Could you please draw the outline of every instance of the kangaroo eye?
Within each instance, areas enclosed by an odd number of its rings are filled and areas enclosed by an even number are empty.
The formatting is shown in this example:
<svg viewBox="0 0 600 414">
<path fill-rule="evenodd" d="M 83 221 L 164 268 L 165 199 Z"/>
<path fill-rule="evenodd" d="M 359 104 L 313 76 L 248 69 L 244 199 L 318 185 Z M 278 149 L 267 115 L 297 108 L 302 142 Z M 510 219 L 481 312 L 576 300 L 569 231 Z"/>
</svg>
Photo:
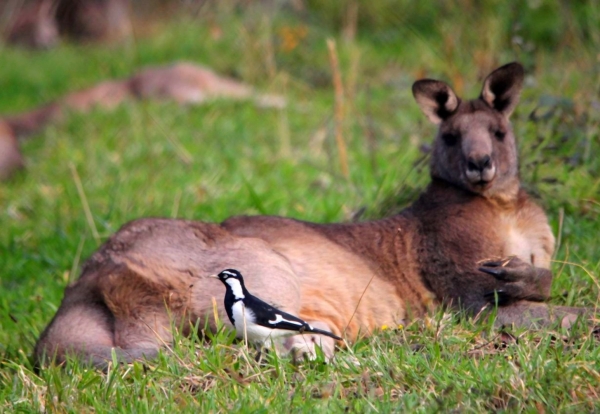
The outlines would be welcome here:
<svg viewBox="0 0 600 414">
<path fill-rule="evenodd" d="M 451 146 L 455 145 L 458 141 L 460 137 L 458 133 L 445 132 L 447 133 L 443 133 L 441 137 L 442 139 L 446 145 Z"/>
<path fill-rule="evenodd" d="M 495 137 L 500 141 L 504 141 L 503 140 L 505 137 L 506 133 L 504 131 L 500 130 L 496 130 L 494 133 Z"/>
</svg>

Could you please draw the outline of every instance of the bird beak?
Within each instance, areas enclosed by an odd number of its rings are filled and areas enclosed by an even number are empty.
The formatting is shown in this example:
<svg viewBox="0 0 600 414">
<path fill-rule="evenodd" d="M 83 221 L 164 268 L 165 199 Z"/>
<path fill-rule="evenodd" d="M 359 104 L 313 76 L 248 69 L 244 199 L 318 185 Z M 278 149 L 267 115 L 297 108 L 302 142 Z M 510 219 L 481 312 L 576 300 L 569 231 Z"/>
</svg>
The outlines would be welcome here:
<svg viewBox="0 0 600 414">
<path fill-rule="evenodd" d="M 210 278 L 219 279 L 219 276 L 217 274 L 213 274 L 208 276 Z"/>
</svg>

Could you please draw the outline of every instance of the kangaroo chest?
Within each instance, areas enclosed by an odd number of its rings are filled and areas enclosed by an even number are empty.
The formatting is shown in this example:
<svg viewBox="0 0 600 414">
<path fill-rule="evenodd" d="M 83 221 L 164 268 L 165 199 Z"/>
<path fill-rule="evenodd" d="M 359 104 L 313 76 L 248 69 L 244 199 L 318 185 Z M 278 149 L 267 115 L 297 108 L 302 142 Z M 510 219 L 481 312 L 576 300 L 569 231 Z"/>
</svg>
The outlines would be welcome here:
<svg viewBox="0 0 600 414">
<path fill-rule="evenodd" d="M 518 257 L 522 260 L 537 267 L 549 268 L 554 247 L 554 238 L 546 217 L 539 208 L 536 206 L 506 214 L 499 215 L 501 239 L 503 242 L 503 256 L 509 256 L 514 255 Z"/>
<path fill-rule="evenodd" d="M 523 193 L 513 206 L 501 206 L 481 198 L 475 198 L 465 201 L 450 203 L 441 209 L 434 209 L 420 214 L 423 234 L 423 245 L 428 255 L 432 256 L 431 261 L 438 260 L 442 263 L 450 262 L 460 265 L 475 264 L 483 260 L 504 257 L 513 255 L 528 263 L 538 267 L 549 268 L 554 246 L 554 239 L 546 216 L 542 209 L 530 200 Z"/>
</svg>

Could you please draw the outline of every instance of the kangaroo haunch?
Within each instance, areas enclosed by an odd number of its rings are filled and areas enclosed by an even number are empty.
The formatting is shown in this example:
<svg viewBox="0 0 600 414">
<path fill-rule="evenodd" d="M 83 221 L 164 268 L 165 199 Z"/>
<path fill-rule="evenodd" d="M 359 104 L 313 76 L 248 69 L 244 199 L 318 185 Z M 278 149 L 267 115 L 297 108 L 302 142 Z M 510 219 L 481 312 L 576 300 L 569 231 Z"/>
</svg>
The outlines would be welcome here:
<svg viewBox="0 0 600 414">
<path fill-rule="evenodd" d="M 517 103 L 524 76 L 522 66 L 514 62 L 497 69 L 486 78 L 480 98 L 463 102 L 445 82 L 421 79 L 412 86 L 415 99 L 429 119 L 439 125 L 431 160 L 431 182 L 414 204 L 397 215 L 382 220 L 347 224 L 319 224 L 272 216 L 233 217 L 220 224 L 170 219 L 141 219 L 126 224 L 100 247 L 85 263 L 80 278 L 66 289 L 61 307 L 36 344 L 35 355 L 38 362 L 49 356 L 62 363 L 68 353 L 104 367 L 114 351 L 122 361 L 154 356 L 163 344 L 172 342 L 172 325 L 188 331 L 199 320 L 214 325 L 212 298 L 222 298 L 222 285 L 208 276 L 228 267 L 238 269 L 246 276 L 247 288 L 282 310 L 298 316 L 317 328 L 353 339 L 384 325 L 395 325 L 420 316 L 438 303 L 477 312 L 499 299 L 496 322 L 529 326 L 554 322 L 570 323 L 584 309 L 548 306 L 542 302 L 549 293 L 552 275 L 549 269 L 555 241 L 544 212 L 520 187 L 515 139 L 508 118 Z M 328 356 L 333 354 L 334 339 L 315 335 L 288 338 L 286 347 L 310 353 L 319 341 Z M 221 300 L 217 300 L 221 320 L 228 321 Z M 511 260 L 497 261 L 507 256 L 516 256 Z"/>
</svg>

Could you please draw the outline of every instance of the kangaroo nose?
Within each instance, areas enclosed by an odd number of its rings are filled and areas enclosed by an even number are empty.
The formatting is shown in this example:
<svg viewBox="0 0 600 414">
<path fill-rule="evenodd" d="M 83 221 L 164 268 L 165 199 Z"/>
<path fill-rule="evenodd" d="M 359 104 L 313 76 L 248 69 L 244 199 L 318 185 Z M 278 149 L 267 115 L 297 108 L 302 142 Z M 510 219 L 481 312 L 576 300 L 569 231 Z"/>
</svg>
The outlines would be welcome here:
<svg viewBox="0 0 600 414">
<path fill-rule="evenodd" d="M 469 171 L 477 171 L 481 172 L 491 167 L 491 159 L 489 155 L 485 155 L 482 157 L 477 158 L 473 157 L 469 157 L 467 166 Z"/>
</svg>

